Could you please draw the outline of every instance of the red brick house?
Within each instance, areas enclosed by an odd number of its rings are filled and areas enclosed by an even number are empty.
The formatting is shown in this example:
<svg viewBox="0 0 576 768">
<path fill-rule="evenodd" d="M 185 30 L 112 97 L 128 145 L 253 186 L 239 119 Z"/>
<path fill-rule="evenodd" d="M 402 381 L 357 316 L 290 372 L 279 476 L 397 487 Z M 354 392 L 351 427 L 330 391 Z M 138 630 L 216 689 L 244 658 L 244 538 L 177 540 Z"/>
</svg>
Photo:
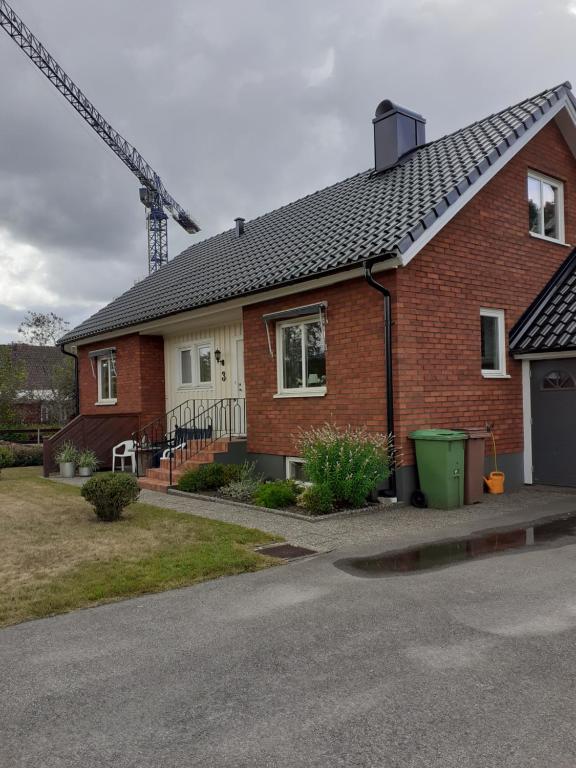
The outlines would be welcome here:
<svg viewBox="0 0 576 768">
<path fill-rule="evenodd" d="M 66 383 L 66 372 L 70 359 L 56 346 L 46 346 L 23 343 L 13 343 L 0 346 L 7 351 L 13 365 L 22 371 L 23 380 L 14 405 L 15 421 L 24 424 L 38 424 L 42 423 L 63 424 L 69 419 L 74 410 L 73 398 L 69 396 L 72 386 L 62 391 L 62 385 Z"/>
<path fill-rule="evenodd" d="M 544 442 L 543 457 L 553 449 L 555 434 L 541 424 L 549 405 L 540 396 L 559 397 L 576 412 L 569 386 L 535 385 L 530 370 L 570 380 L 576 344 L 566 313 L 576 314 L 573 300 L 562 315 L 565 333 L 548 344 L 550 328 L 541 328 L 540 345 L 527 345 L 526 336 L 565 277 L 576 236 L 576 101 L 567 82 L 437 140 L 425 143 L 424 118 L 384 100 L 374 118 L 375 167 L 247 223 L 237 218 L 235 228 L 194 245 L 66 335 L 61 341 L 68 351 L 77 351 L 79 363 L 80 417 L 51 442 L 75 436 L 96 446 L 106 457 L 117 440 L 169 432 L 177 443 L 174 427 L 199 426 L 203 412 L 229 414 L 211 431 L 179 433 L 205 443 L 232 434 L 234 456 L 243 451 L 271 477 L 298 473 L 296 434 L 299 428 L 328 421 L 394 432 L 402 457 L 391 493 L 406 499 L 416 482 L 410 431 L 421 427 L 492 426 L 509 490 L 534 480 L 576 485 L 576 471 L 568 466 L 556 477 L 534 463 L 533 432 Z M 149 487 L 167 486 L 166 462 L 148 475 Z M 229 460 L 225 443 L 217 443 L 217 460 Z M 575 437 L 562 451 L 576 449 Z M 531 425 L 536 412 L 541 423 Z"/>
</svg>

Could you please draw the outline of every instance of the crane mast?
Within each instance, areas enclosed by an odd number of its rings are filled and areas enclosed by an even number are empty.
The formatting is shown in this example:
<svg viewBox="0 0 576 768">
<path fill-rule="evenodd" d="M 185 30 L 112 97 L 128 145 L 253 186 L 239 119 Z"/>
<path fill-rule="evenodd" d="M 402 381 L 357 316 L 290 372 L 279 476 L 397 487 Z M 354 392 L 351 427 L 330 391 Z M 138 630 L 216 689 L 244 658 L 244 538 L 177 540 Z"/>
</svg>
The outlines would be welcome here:
<svg viewBox="0 0 576 768">
<path fill-rule="evenodd" d="M 166 210 L 184 230 L 192 234 L 200 230 L 198 225 L 167 191 L 159 176 L 134 147 L 111 126 L 67 74 L 5 0 L 0 0 L 0 25 L 36 66 L 60 92 L 72 106 L 141 182 L 140 199 L 147 211 L 148 253 L 149 272 L 154 272 L 168 261 L 167 222 Z"/>
</svg>

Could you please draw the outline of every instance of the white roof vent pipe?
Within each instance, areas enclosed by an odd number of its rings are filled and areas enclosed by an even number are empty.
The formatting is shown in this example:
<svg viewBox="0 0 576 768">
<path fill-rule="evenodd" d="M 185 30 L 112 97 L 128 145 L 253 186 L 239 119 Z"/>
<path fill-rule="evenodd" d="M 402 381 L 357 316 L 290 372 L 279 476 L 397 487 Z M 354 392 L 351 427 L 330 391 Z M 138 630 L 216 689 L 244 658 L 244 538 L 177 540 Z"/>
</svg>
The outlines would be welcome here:
<svg viewBox="0 0 576 768">
<path fill-rule="evenodd" d="M 389 100 L 384 100 L 378 106 L 373 120 L 374 130 L 375 171 L 379 172 L 395 166 L 403 156 L 421 146 L 425 144 L 425 126 L 426 120 L 420 115 L 396 104 Z"/>
</svg>

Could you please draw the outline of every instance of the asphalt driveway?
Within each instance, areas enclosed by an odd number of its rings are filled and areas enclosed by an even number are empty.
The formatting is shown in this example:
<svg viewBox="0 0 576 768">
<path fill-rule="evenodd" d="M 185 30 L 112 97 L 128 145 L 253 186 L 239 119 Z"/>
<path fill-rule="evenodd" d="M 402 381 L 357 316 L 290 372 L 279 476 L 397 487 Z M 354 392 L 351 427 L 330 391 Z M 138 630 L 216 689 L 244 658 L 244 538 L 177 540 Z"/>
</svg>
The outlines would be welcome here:
<svg viewBox="0 0 576 768">
<path fill-rule="evenodd" d="M 576 763 L 576 696 L 576 545 L 566 545 L 477 560 L 428 573 L 364 579 L 343 572 L 332 565 L 337 555 L 326 554 L 286 566 L 8 628 L 0 632 L 0 765 L 4 768 L 125 767 L 142 768 L 300 766 L 463 768 L 525 768 L 529 766 L 573 768 Z"/>
</svg>

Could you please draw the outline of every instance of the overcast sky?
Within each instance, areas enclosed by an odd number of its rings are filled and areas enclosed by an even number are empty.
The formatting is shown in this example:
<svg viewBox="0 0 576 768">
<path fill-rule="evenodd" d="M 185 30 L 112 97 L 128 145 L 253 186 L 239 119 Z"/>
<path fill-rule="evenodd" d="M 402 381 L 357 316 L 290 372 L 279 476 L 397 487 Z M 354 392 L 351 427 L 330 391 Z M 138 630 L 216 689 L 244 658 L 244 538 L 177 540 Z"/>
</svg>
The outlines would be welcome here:
<svg viewBox="0 0 576 768">
<path fill-rule="evenodd" d="M 436 138 L 559 82 L 576 78 L 576 1 L 559 0 L 205 0 L 9 0 L 18 13 L 111 124 L 133 143 L 160 175 L 171 194 L 197 219 L 203 231 L 190 237 L 173 222 L 168 229 L 172 257 L 193 242 L 232 226 L 234 216 L 252 217 L 372 166 L 372 119 L 377 102 L 388 97 L 426 116 L 428 139 Z M 27 309 L 58 312 L 74 325 L 132 285 L 147 272 L 144 209 L 138 200 L 138 182 L 2 30 L 0 34 L 0 341 L 16 340 L 17 325 Z"/>
</svg>

